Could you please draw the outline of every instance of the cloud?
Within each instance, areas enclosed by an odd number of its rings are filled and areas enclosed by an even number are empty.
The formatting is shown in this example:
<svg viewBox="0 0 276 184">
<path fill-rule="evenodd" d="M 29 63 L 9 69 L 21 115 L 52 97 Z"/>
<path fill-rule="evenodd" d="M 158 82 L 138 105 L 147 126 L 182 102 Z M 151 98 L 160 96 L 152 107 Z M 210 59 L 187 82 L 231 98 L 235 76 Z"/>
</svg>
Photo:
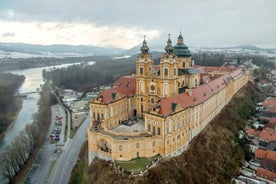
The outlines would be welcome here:
<svg viewBox="0 0 276 184">
<path fill-rule="evenodd" d="M 74 25 L 92 25 L 102 31 L 106 27 L 111 31 L 97 36 L 104 36 L 101 40 L 105 40 L 106 35 L 113 35 L 108 44 L 117 40 L 121 34 L 133 34 L 131 35 L 123 35 L 122 38 L 128 39 L 124 41 L 132 43 L 137 42 L 136 37 L 145 34 L 151 33 L 151 31 L 157 31 L 156 35 L 162 36 L 161 42 L 165 43 L 168 33 L 172 33 L 172 38 L 176 39 L 181 28 L 185 40 L 189 45 L 204 46 L 214 46 L 235 45 L 247 43 L 255 44 L 276 43 L 276 34 L 273 33 L 276 28 L 276 23 L 275 21 L 276 13 L 275 9 L 276 5 L 276 0 L 219 0 L 207 0 L 203 1 L 197 0 L 192 1 L 184 0 L 173 0 L 169 1 L 165 0 L 144 0 L 134 1 L 118 0 L 114 1 L 106 0 L 97 1 L 85 0 L 35 0 L 20 0 L 14 1 L 6 0 L 0 1 L 0 20 L 7 21 L 28 22 L 39 22 L 43 25 L 36 25 L 43 33 L 47 22 L 56 23 L 47 26 L 48 32 L 57 32 L 60 30 L 74 30 Z M 82 37 L 80 33 L 74 32 L 76 37 Z M 71 26 L 71 28 L 67 28 L 63 26 Z M 89 33 L 89 28 L 85 30 Z M 88 34 L 83 32 L 81 34 Z"/>
<path fill-rule="evenodd" d="M 7 32 L 3 34 L 2 37 L 14 37 L 16 35 L 13 33 Z"/>
<path fill-rule="evenodd" d="M 4 35 L 0 38 L 0 42 L 18 42 L 47 45 L 52 44 L 58 44 L 81 45 L 93 45 L 111 47 L 130 48 L 136 45 L 142 41 L 144 34 L 147 34 L 148 39 L 153 39 L 159 36 L 160 33 L 156 30 L 146 30 L 142 28 L 134 27 L 130 28 L 122 26 L 107 26 L 97 27 L 92 24 L 88 23 L 71 23 L 49 22 L 27 22 L 29 23 L 14 21 L 0 21 L 1 28 L 0 35 Z"/>
</svg>

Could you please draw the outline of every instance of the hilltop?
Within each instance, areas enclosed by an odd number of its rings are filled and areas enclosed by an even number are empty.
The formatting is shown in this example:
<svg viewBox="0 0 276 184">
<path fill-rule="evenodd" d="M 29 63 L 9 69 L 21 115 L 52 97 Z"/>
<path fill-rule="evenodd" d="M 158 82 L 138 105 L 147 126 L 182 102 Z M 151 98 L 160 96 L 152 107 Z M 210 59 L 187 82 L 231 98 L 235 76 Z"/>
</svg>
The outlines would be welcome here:
<svg viewBox="0 0 276 184">
<path fill-rule="evenodd" d="M 242 88 L 216 118 L 209 123 L 206 127 L 190 144 L 189 148 L 183 153 L 180 156 L 169 159 L 164 159 L 157 167 L 150 169 L 148 175 L 141 177 L 130 178 L 126 175 L 118 175 L 108 162 L 101 160 L 95 160 L 87 169 L 87 145 L 84 145 L 80 158 L 79 163 L 75 168 L 72 174 L 71 183 L 140 183 L 184 183 L 206 183 L 226 183 L 230 181 L 231 177 L 238 173 L 241 161 L 246 156 L 247 150 L 235 142 L 235 137 L 240 129 L 243 129 L 245 125 L 247 117 L 254 112 L 256 99 L 259 97 L 254 87 L 250 82 L 247 86 Z"/>
</svg>

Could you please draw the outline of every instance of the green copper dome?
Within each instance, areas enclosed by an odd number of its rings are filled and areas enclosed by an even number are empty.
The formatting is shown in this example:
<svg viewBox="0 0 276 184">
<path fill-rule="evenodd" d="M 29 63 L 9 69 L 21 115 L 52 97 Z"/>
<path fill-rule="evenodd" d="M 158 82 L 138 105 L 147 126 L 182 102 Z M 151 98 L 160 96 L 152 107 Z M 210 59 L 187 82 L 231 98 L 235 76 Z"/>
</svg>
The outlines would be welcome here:
<svg viewBox="0 0 276 184">
<path fill-rule="evenodd" d="M 187 46 L 184 44 L 182 34 L 181 36 L 181 32 L 180 35 L 179 35 L 177 44 L 174 47 L 174 53 L 179 57 L 190 57 L 191 55 L 191 53 Z"/>
</svg>

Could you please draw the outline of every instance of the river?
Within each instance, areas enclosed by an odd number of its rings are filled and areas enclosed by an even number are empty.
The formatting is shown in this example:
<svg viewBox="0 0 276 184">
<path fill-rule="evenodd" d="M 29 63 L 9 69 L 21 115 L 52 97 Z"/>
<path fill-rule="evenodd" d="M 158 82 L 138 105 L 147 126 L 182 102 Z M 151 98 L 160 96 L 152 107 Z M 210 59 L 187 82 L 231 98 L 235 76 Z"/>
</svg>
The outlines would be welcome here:
<svg viewBox="0 0 276 184">
<path fill-rule="evenodd" d="M 32 117 L 38 110 L 38 105 L 37 105 L 39 98 L 40 97 L 38 93 L 31 93 L 33 94 L 28 94 L 28 95 L 23 101 L 22 108 L 19 113 L 12 127 L 5 133 L 5 137 L 0 141 L 0 153 L 4 151 L 7 146 L 10 145 L 13 140 L 20 132 L 25 126 L 27 124 L 32 122 Z M 40 85 L 43 85 L 44 83 L 42 75 L 42 72 L 45 68 L 45 70 L 49 70 L 53 68 L 65 68 L 72 65 L 81 64 L 79 63 L 72 63 L 68 64 L 65 64 L 53 66 L 28 69 L 16 70 L 7 72 L 20 75 L 25 75 L 25 80 L 21 87 L 19 89 L 19 93 L 21 93 L 36 92 L 39 87 L 40 89 Z M 87 63 L 90 65 L 96 63 L 93 61 Z"/>
</svg>

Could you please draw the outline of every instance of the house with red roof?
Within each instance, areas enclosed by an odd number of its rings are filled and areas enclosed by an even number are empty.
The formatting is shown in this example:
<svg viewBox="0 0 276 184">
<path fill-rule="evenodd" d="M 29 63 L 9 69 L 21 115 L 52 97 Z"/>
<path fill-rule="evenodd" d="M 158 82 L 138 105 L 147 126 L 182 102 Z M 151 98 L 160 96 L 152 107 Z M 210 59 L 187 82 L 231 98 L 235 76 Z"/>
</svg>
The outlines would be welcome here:
<svg viewBox="0 0 276 184">
<path fill-rule="evenodd" d="M 259 169 L 258 167 L 256 174 L 257 178 L 264 179 L 274 182 L 276 182 L 276 173 L 266 169 L 260 167 Z"/>
<path fill-rule="evenodd" d="M 276 141 L 276 131 L 275 129 L 265 128 L 260 134 L 260 140 L 259 138 L 260 144 L 260 145 L 265 146 L 270 142 L 272 141 Z"/>
<path fill-rule="evenodd" d="M 248 128 L 247 128 L 246 132 L 249 137 L 252 138 L 258 137 L 259 139 L 261 132 L 262 131 L 255 129 L 254 129 L 250 127 Z"/>
<path fill-rule="evenodd" d="M 267 159 L 276 160 L 276 153 L 275 151 L 267 150 L 257 149 L 255 153 L 255 158 L 258 159 L 262 160 L 263 159 Z"/>
</svg>

